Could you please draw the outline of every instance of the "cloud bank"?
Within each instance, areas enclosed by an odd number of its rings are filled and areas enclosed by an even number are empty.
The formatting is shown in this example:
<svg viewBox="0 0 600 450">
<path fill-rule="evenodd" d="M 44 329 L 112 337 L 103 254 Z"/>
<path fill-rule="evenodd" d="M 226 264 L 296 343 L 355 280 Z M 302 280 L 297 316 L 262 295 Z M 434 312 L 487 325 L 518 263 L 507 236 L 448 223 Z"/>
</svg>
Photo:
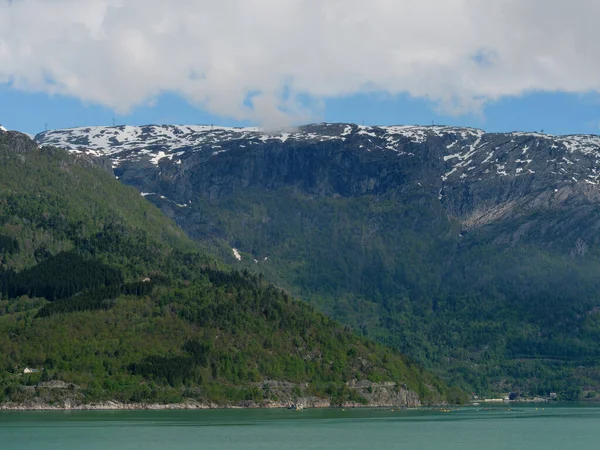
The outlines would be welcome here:
<svg viewBox="0 0 600 450">
<path fill-rule="evenodd" d="M 404 93 L 435 102 L 444 114 L 478 113 L 489 101 L 533 91 L 600 92 L 600 57 L 597 21 L 600 11 L 600 2 L 589 0 L 319 0 L 49 0 L 0 0 L 0 82 L 21 90 L 71 96 L 125 113 L 137 106 L 148 104 L 163 92 L 176 93 L 213 114 L 270 125 L 308 121 L 316 115 L 325 99 L 379 91 L 393 95 Z"/>
</svg>

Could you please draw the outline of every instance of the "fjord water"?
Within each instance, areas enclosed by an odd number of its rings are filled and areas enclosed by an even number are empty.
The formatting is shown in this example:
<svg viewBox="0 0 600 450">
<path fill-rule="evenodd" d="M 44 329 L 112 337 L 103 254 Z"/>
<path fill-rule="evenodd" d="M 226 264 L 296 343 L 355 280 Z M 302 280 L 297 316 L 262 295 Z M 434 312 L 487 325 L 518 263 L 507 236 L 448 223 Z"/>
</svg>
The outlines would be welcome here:
<svg viewBox="0 0 600 450">
<path fill-rule="evenodd" d="M 600 408 L 585 406 L 499 406 L 491 408 L 477 407 L 442 409 L 399 410 L 305 410 L 301 411 L 271 410 L 157 411 L 111 412 L 0 412 L 0 448 L 4 450 L 61 449 L 125 450 L 186 449 L 218 450 L 225 449 L 263 450 L 310 449 L 413 449 L 417 450 L 524 449 L 531 450 L 598 449 L 600 444 Z"/>
</svg>

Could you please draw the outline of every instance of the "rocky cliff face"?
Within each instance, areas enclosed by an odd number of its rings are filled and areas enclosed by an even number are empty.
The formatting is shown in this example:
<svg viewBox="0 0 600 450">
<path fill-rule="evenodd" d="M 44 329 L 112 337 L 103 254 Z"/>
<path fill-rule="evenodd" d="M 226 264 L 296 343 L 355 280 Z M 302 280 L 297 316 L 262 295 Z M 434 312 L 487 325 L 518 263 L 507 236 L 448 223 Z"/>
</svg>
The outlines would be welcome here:
<svg viewBox="0 0 600 450">
<path fill-rule="evenodd" d="M 38 142 L 109 159 L 117 176 L 125 183 L 136 186 L 140 191 L 172 201 L 173 205 L 187 205 L 199 195 L 215 199 L 249 188 L 272 189 L 290 186 L 317 197 L 355 197 L 363 195 L 381 195 L 392 190 L 419 190 L 435 196 L 449 215 L 459 218 L 467 230 L 524 213 L 523 209 L 550 208 L 597 203 L 600 199 L 598 185 L 600 174 L 600 136 L 553 136 L 535 133 L 488 134 L 480 130 L 448 127 L 365 127 L 348 124 L 322 124 L 307 126 L 285 132 L 270 133 L 251 128 L 226 128 L 199 126 L 98 127 L 51 131 L 36 136 Z"/>
</svg>

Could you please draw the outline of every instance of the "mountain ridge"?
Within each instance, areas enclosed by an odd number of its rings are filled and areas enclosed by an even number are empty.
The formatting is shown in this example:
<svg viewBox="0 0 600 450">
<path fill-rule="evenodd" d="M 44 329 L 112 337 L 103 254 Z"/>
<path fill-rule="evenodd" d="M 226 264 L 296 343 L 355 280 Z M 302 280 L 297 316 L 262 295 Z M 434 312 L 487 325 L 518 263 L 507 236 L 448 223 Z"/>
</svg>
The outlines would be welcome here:
<svg viewBox="0 0 600 450">
<path fill-rule="evenodd" d="M 254 128 L 161 125 L 108 127 L 84 127 L 43 132 L 36 136 L 36 141 L 42 145 L 53 145 L 75 152 L 85 152 L 97 156 L 108 156 L 112 160 L 114 169 L 125 161 L 131 162 L 145 160 L 157 166 L 161 160 L 169 160 L 181 165 L 180 157 L 186 152 L 213 150 L 205 156 L 212 157 L 233 149 L 232 143 L 238 144 L 238 148 L 247 148 L 241 142 L 245 140 L 251 145 L 271 143 L 302 142 L 318 143 L 328 141 L 342 141 L 347 148 L 357 147 L 368 152 L 376 150 L 391 150 L 402 156 L 419 156 L 410 151 L 416 149 L 409 144 L 423 144 L 426 139 L 437 138 L 445 144 L 437 156 L 443 160 L 449 170 L 440 175 L 442 181 L 469 176 L 464 169 L 473 162 L 472 157 L 479 156 L 480 164 L 489 164 L 484 168 L 489 171 L 490 163 L 497 165 L 496 175 L 509 176 L 506 167 L 494 153 L 499 149 L 502 155 L 519 147 L 522 158 L 515 158 L 512 163 L 523 166 L 510 171 L 511 176 L 532 175 L 536 172 L 528 167 L 534 160 L 527 159 L 530 149 L 533 153 L 538 146 L 550 143 L 550 149 L 562 154 L 565 160 L 553 161 L 558 165 L 573 165 L 564 155 L 569 154 L 598 157 L 600 146 L 600 135 L 573 135 L 555 136 L 533 132 L 487 133 L 480 129 L 442 126 L 388 126 L 374 127 L 349 124 L 322 124 L 304 125 L 292 131 L 270 132 Z M 583 181 L 590 184 L 596 184 L 597 176 L 591 180 L 584 177 Z M 484 156 L 475 154 L 487 147 L 488 151 Z M 491 149 L 491 141 L 500 144 Z M 351 138 L 359 138 L 354 143 Z"/>
<path fill-rule="evenodd" d="M 544 176 L 543 187 L 553 184 L 554 193 L 539 201 L 565 201 L 574 187 L 584 197 L 597 199 L 596 189 L 600 176 L 600 137 L 593 135 L 554 136 L 537 133 L 486 133 L 479 129 L 441 126 L 403 126 L 371 127 L 348 124 L 316 124 L 298 128 L 296 132 L 269 133 L 255 128 L 235 128 L 204 126 L 93 127 L 50 131 L 37 135 L 36 139 L 41 145 L 52 144 L 73 151 L 108 158 L 117 174 L 131 166 L 146 170 L 162 168 L 176 174 L 183 173 L 177 166 L 208 167 L 220 158 L 259 158 L 263 148 L 274 147 L 292 153 L 297 147 L 338 146 L 344 151 L 331 156 L 343 159 L 353 152 L 355 159 L 368 160 L 366 153 L 377 153 L 371 159 L 384 158 L 388 164 L 375 167 L 380 173 L 358 181 L 363 184 L 376 183 L 370 191 L 376 193 L 381 172 L 398 167 L 407 174 L 410 169 L 414 174 L 410 181 L 438 189 L 438 198 L 451 215 L 461 217 L 467 228 L 486 223 L 494 217 L 503 215 L 503 209 L 491 208 L 491 204 L 503 200 L 482 193 L 477 182 L 499 179 L 499 183 L 510 188 L 528 184 L 538 190 L 537 178 Z M 151 195 L 161 195 L 181 207 L 187 207 L 191 199 L 182 192 L 153 192 L 140 184 L 135 187 Z M 255 176 L 272 177 L 288 176 L 295 168 L 289 166 L 285 174 L 263 174 L 249 173 L 240 188 L 248 187 Z M 369 192 L 369 188 L 351 192 L 330 192 L 344 196 Z M 482 197 L 481 206 L 471 207 L 473 195 Z M 415 165 L 427 166 L 430 170 L 413 171 Z M 394 179 L 387 182 L 397 185 L 406 181 Z M 404 161 L 394 161 L 395 154 Z"/>
</svg>

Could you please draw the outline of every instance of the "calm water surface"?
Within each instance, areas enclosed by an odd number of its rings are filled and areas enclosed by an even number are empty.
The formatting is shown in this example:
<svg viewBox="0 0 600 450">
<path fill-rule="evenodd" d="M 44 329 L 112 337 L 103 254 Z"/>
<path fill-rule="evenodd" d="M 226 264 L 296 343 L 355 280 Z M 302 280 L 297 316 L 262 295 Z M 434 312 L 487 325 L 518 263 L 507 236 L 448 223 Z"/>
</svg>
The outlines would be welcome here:
<svg viewBox="0 0 600 450">
<path fill-rule="evenodd" d="M 325 449 L 417 449 L 432 450 L 509 449 L 548 450 L 557 449 L 600 450 L 600 407 L 535 405 L 531 406 L 500 406 L 488 409 L 481 407 L 456 408 L 450 411 L 434 410 L 391 411 L 387 410 L 310 410 L 298 411 L 276 410 L 249 410 L 126 412 L 0 412 L 0 450 L 91 449 L 105 450 L 134 449 L 152 450 L 159 449 L 242 449 L 246 450 Z"/>
</svg>

